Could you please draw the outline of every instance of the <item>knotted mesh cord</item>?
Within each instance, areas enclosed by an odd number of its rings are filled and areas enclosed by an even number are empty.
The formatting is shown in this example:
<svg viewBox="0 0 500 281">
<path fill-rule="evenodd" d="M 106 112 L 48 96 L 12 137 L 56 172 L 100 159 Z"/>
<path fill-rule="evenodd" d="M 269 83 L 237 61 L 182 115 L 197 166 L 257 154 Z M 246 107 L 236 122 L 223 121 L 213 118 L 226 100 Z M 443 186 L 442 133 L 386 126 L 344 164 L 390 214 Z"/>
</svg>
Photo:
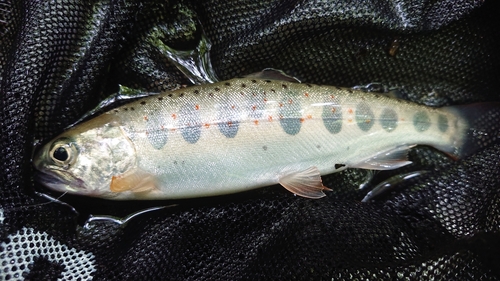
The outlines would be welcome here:
<svg viewBox="0 0 500 281">
<path fill-rule="evenodd" d="M 149 206 L 172 202 L 114 202 L 71 196 L 62 197 L 79 211 L 79 217 L 66 205 L 50 204 L 33 193 L 32 170 L 29 162 L 33 138 L 47 140 L 75 121 L 104 97 L 116 91 L 118 84 L 151 91 L 171 89 L 189 83 L 153 43 L 156 38 L 178 49 L 189 49 L 196 45 L 203 31 L 212 44 L 211 58 L 215 72 L 222 80 L 243 75 L 269 67 L 280 69 L 310 83 L 352 86 L 376 82 L 399 89 L 399 94 L 406 99 L 435 106 L 499 100 L 497 85 L 500 70 L 498 4 L 493 1 L 440 1 L 416 3 L 412 1 L 309 1 L 305 2 L 207 1 L 200 3 L 155 1 L 136 3 L 117 1 L 67 1 L 0 1 L 1 126 L 0 243 L 0 276 L 7 280 L 23 278 L 52 280 L 66 276 L 74 253 L 89 261 L 72 264 L 86 268 L 73 271 L 75 277 L 90 273 L 95 280 L 251 280 L 388 279 L 495 280 L 500 278 L 498 267 L 499 238 L 499 164 L 500 146 L 492 139 L 483 150 L 463 161 L 454 162 L 429 148 L 422 147 L 412 150 L 413 165 L 402 170 L 376 175 L 375 181 L 403 171 L 425 169 L 432 171 L 371 205 L 359 203 L 365 192 L 356 189 L 364 174 L 355 170 L 324 177 L 324 184 L 336 190 L 320 201 L 297 198 L 276 186 L 233 196 L 182 201 L 180 207 L 143 214 L 123 228 L 108 222 L 99 222 L 85 228 L 80 227 L 90 214 L 126 215 Z M 497 126 L 500 116 L 493 115 L 481 120 L 487 125 Z M 36 244 L 35 237 L 51 244 Z M 69 260 L 57 258 L 69 252 Z M 30 254 L 29 266 L 22 266 Z"/>
</svg>

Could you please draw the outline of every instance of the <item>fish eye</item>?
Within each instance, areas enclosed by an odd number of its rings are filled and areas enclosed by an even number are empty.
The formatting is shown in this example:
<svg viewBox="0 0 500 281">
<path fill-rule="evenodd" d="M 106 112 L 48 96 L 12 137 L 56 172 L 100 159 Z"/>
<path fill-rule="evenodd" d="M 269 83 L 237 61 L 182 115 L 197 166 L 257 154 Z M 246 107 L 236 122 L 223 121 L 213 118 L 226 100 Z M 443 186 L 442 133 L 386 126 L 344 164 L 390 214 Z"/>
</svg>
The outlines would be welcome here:
<svg viewBox="0 0 500 281">
<path fill-rule="evenodd" d="M 68 160 L 69 156 L 69 154 L 66 148 L 62 146 L 60 147 L 59 147 L 53 151 L 52 157 L 57 160 L 64 162 L 64 161 Z"/>
<path fill-rule="evenodd" d="M 49 157 L 58 165 L 64 168 L 68 168 L 76 158 L 77 153 L 76 149 L 72 143 L 67 140 L 61 140 L 54 142 L 54 143 L 49 153 Z"/>
</svg>

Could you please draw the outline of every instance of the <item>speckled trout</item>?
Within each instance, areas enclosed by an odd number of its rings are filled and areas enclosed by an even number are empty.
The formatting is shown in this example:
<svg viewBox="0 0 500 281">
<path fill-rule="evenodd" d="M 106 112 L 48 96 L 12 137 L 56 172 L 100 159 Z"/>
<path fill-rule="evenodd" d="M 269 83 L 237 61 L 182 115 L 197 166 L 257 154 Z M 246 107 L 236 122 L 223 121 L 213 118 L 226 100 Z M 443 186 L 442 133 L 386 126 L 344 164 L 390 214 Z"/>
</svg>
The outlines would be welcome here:
<svg viewBox="0 0 500 281">
<path fill-rule="evenodd" d="M 335 172 L 347 167 L 378 170 L 393 169 L 409 164 L 405 152 L 414 145 L 430 145 L 453 156 L 461 156 L 473 150 L 472 146 L 465 146 L 471 135 L 470 120 L 478 109 L 493 107 L 485 104 L 457 107 L 431 108 L 382 95 L 342 88 L 254 78 L 242 78 L 207 85 L 195 86 L 141 99 L 112 110 L 68 130 L 41 148 L 34 157 L 34 166 L 40 173 L 39 179 L 44 185 L 57 191 L 119 200 L 134 199 L 173 199 L 219 195 L 238 192 L 279 183 L 294 194 L 310 198 L 325 197 L 321 175 Z"/>
</svg>

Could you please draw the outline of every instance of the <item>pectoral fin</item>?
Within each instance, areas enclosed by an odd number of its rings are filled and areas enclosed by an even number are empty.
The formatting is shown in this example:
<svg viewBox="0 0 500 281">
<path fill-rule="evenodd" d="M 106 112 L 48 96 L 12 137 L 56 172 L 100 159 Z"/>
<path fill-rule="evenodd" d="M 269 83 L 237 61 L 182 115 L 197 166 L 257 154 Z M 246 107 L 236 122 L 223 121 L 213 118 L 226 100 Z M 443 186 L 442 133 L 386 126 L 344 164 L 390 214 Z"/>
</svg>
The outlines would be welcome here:
<svg viewBox="0 0 500 281">
<path fill-rule="evenodd" d="M 135 193 L 139 193 L 152 191 L 158 189 L 157 181 L 155 176 L 148 173 L 139 169 L 132 169 L 120 175 L 114 176 L 112 178 L 110 186 L 110 190 L 114 192 L 120 192 L 131 191 Z"/>
<path fill-rule="evenodd" d="M 306 170 L 292 173 L 286 175 L 279 179 L 279 183 L 288 190 L 293 193 L 307 198 L 318 199 L 326 196 L 323 192 L 323 190 L 331 190 L 324 186 L 323 186 L 321 178 L 319 171 L 316 167 L 311 167 Z"/>
<path fill-rule="evenodd" d="M 347 166 L 352 168 L 356 168 L 376 170 L 389 170 L 398 168 L 413 163 L 407 159 L 407 155 L 410 148 L 415 147 L 412 145 L 403 145 L 389 150 L 383 151 L 373 156 L 358 163 L 352 163 Z"/>
</svg>

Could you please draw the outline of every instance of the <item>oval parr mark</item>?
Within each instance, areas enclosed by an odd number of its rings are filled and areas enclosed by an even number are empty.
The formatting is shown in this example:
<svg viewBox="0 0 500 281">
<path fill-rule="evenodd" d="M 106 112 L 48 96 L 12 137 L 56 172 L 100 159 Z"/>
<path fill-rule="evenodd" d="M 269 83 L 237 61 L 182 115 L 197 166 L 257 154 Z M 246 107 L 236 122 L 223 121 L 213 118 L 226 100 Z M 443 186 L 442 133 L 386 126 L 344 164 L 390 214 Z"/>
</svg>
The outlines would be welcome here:
<svg viewBox="0 0 500 281">
<path fill-rule="evenodd" d="M 162 119 L 158 114 L 151 114 L 148 119 L 146 123 L 146 135 L 149 142 L 155 149 L 159 150 L 163 148 L 167 142 L 168 138 L 168 131 L 164 127 Z"/>
<path fill-rule="evenodd" d="M 265 109 L 266 101 L 266 96 L 264 92 L 259 92 L 257 93 L 253 93 L 251 96 L 250 94 L 247 103 L 247 107 L 248 117 L 252 119 L 259 119 L 262 117 L 264 109 Z"/>
<path fill-rule="evenodd" d="M 218 111 L 218 117 L 217 115 L 218 122 L 218 126 L 219 130 L 225 137 L 230 138 L 234 138 L 237 134 L 239 127 L 239 123 L 238 114 L 240 110 L 238 105 L 232 104 L 228 102 L 223 102 Z"/>
<path fill-rule="evenodd" d="M 295 135 L 299 133 L 302 124 L 301 119 L 302 117 L 300 112 L 301 110 L 301 106 L 300 101 L 296 99 L 290 94 L 285 94 L 281 101 L 282 106 L 279 107 L 280 124 L 283 129 L 287 134 L 291 135 Z"/>
<path fill-rule="evenodd" d="M 199 139 L 201 135 L 201 130 L 202 124 L 200 115 L 194 104 L 184 104 L 180 109 L 178 115 L 177 113 L 178 127 L 180 128 L 181 134 L 185 141 L 192 143 L 196 143 Z"/>
<path fill-rule="evenodd" d="M 342 128 L 342 109 L 339 103 L 337 102 L 333 103 L 328 101 L 328 105 L 323 106 L 322 118 L 323 122 L 324 125 L 329 132 L 333 134 L 336 134 L 340 132 Z"/>
<path fill-rule="evenodd" d="M 392 132 L 397 126 L 398 118 L 397 114 L 395 110 L 390 108 L 385 108 L 382 112 L 381 116 L 380 117 L 380 121 L 382 128 L 386 130 L 388 132 Z"/>
<path fill-rule="evenodd" d="M 442 132 L 446 132 L 448 129 L 449 128 L 448 119 L 445 115 L 441 114 L 438 117 L 438 129 Z"/>
<path fill-rule="evenodd" d="M 358 126 L 361 130 L 366 132 L 370 130 L 374 124 L 374 119 L 375 117 L 373 112 L 368 104 L 364 102 L 361 103 L 356 107 L 355 119 Z"/>
<path fill-rule="evenodd" d="M 430 118 L 426 112 L 424 111 L 418 111 L 413 117 L 413 123 L 416 130 L 420 132 L 426 131 L 430 127 L 431 123 L 430 122 Z"/>
</svg>

